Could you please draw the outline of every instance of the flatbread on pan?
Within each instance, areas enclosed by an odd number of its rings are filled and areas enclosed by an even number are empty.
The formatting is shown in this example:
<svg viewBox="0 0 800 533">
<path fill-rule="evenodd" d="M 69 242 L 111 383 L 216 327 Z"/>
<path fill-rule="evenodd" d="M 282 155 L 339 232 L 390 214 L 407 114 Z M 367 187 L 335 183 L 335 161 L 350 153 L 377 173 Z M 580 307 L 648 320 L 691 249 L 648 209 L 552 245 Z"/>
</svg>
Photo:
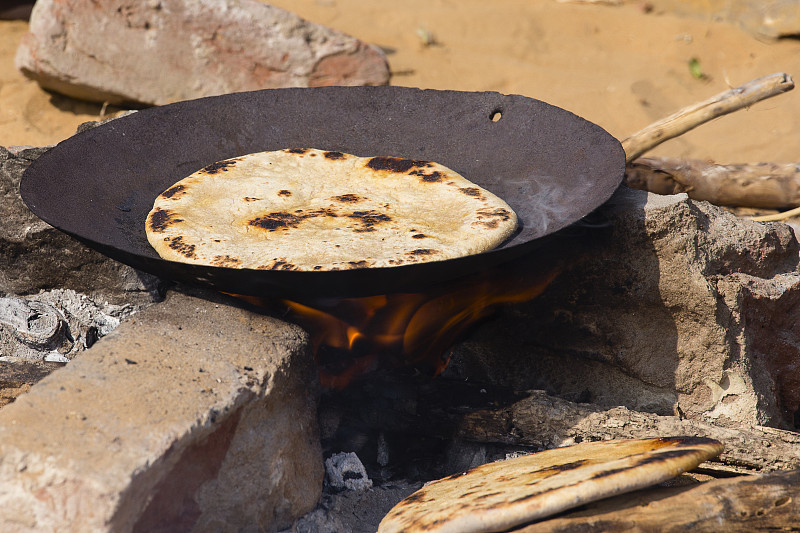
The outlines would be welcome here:
<svg viewBox="0 0 800 533">
<path fill-rule="evenodd" d="M 517 218 L 512 209 L 501 199 L 438 163 L 390 157 L 360 157 L 335 151 L 301 148 L 251 154 L 215 163 L 177 182 L 157 197 L 146 221 L 147 239 L 161 257 L 173 261 L 236 268 L 313 271 L 395 266 L 447 259 L 483 252 L 498 246 L 516 230 Z"/>
<path fill-rule="evenodd" d="M 378 533 L 415 532 L 460 533 L 498 532 L 561 512 L 596 500 L 653 485 L 672 478 L 721 453 L 724 447 L 718 442 L 710 439 L 690 437 L 598 441 L 579 444 L 479 466 L 463 474 L 458 474 L 430 483 L 400 502 L 383 518 Z"/>
</svg>

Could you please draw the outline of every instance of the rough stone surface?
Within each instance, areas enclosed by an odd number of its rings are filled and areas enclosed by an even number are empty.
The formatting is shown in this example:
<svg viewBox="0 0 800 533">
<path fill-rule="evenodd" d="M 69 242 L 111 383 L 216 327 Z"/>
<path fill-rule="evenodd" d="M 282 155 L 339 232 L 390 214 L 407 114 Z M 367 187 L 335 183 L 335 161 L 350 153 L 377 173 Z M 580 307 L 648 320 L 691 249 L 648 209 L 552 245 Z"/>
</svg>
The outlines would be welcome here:
<svg viewBox="0 0 800 533">
<path fill-rule="evenodd" d="M 158 299 L 158 279 L 124 265 L 90 249 L 36 217 L 23 202 L 19 193 L 19 186 L 23 174 L 32 161 L 47 151 L 49 147 L 27 148 L 0 148 L 0 256 L 0 296 L 33 294 L 50 289 L 71 289 L 103 302 L 107 301 L 113 304 L 146 305 Z"/>
<path fill-rule="evenodd" d="M 30 32 L 23 38 L 16 56 L 16 67 L 45 88 L 77 98 L 119 105 L 160 105 L 177 101 L 232 92 L 283 87 L 308 87 L 334 85 L 380 85 L 388 83 L 389 73 L 385 55 L 378 48 L 336 31 L 304 20 L 292 13 L 255 0 L 152 0 L 147 2 L 59 0 L 39 0 L 34 7 L 30 22 Z"/>
<path fill-rule="evenodd" d="M 12 532 L 43 531 L 119 532 L 190 531 L 273 531 L 289 526 L 295 518 L 313 509 L 322 490 L 323 468 L 316 422 L 316 376 L 305 335 L 299 328 L 251 311 L 226 298 L 210 292 L 170 293 L 164 302 L 141 311 L 72 362 L 42 380 L 26 394 L 0 410 L 0 530 Z"/>
<path fill-rule="evenodd" d="M 510 308 L 477 330 L 471 339 L 456 348 L 448 375 L 506 385 L 518 390 L 543 389 L 576 400 L 611 407 L 618 405 L 659 414 L 673 414 L 730 425 L 759 424 L 793 429 L 800 400 L 800 374 L 796 371 L 800 357 L 800 246 L 790 227 L 779 223 L 758 223 L 738 218 L 708 203 L 691 201 L 684 195 L 660 196 L 622 188 L 604 210 L 610 226 L 589 252 L 569 266 L 537 300 Z"/>
</svg>

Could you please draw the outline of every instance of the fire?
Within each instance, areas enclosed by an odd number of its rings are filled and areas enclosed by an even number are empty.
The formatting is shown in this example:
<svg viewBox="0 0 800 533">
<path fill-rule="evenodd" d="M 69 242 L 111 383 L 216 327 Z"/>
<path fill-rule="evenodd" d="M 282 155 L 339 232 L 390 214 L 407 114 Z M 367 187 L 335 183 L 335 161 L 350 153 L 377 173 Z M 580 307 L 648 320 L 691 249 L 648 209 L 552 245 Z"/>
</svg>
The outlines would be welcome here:
<svg viewBox="0 0 800 533">
<path fill-rule="evenodd" d="M 463 278 L 421 293 L 402 293 L 350 298 L 313 298 L 281 301 L 289 309 L 286 318 L 301 325 L 311 335 L 313 352 L 318 366 L 323 387 L 343 388 L 355 377 L 377 367 L 411 365 L 424 372 L 438 374 L 446 367 L 449 360 L 449 350 L 471 326 L 490 315 L 501 305 L 527 301 L 539 295 L 557 275 L 558 268 L 532 267 L 529 261 L 517 261 L 488 270 L 480 275 Z M 250 303 L 265 304 L 263 300 L 245 297 Z"/>
</svg>

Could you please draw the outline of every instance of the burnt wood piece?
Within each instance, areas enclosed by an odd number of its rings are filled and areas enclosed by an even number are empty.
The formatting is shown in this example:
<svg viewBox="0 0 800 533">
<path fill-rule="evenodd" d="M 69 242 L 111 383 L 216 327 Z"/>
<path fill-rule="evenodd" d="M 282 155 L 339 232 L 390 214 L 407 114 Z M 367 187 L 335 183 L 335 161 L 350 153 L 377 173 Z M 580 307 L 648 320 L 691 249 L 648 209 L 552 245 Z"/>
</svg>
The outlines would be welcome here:
<svg viewBox="0 0 800 533">
<path fill-rule="evenodd" d="M 670 533 L 686 532 L 697 533 L 707 532 L 798 531 L 800 527 L 800 470 L 788 471 L 715 480 L 693 485 L 643 490 L 592 503 L 581 509 L 517 529 L 513 533 L 569 533 L 580 531 L 627 532 L 649 532 L 656 531 Z"/>
<path fill-rule="evenodd" d="M 406 462 L 429 462 L 437 468 L 435 454 L 442 454 L 454 442 L 467 442 L 486 447 L 489 453 L 501 454 L 520 450 L 537 451 L 576 442 L 620 438 L 649 438 L 670 435 L 700 436 L 717 440 L 725 444 L 725 450 L 715 461 L 703 464 L 705 472 L 718 477 L 779 470 L 800 469 L 800 434 L 766 427 L 728 428 L 700 421 L 633 411 L 620 407 L 607 410 L 590 404 L 579 404 L 548 395 L 542 391 L 516 391 L 484 384 L 442 379 L 432 379 L 396 374 L 369 374 L 342 391 L 330 391 L 322 399 L 321 420 L 337 419 L 338 425 L 329 428 L 324 440 L 333 448 L 353 450 L 366 462 L 373 453 L 377 436 L 397 443 L 395 454 L 402 454 Z M 436 474 L 447 475 L 445 470 Z"/>
</svg>

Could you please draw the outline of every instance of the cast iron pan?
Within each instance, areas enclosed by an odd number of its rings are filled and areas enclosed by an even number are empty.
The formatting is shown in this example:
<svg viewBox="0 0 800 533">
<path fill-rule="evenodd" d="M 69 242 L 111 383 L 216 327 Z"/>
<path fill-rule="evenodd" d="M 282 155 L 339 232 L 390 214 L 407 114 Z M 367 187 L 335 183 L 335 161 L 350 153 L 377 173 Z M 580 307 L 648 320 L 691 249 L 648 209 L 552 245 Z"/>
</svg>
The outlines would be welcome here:
<svg viewBox="0 0 800 533">
<path fill-rule="evenodd" d="M 598 126 L 564 110 L 530 98 L 498 94 L 424 90 L 395 87 L 330 87 L 309 89 L 280 89 L 222 95 L 142 110 L 67 139 L 36 160 L 24 174 L 20 193 L 31 210 L 45 221 L 107 255 L 139 269 L 173 280 L 204 285 L 223 291 L 258 296 L 350 296 L 413 291 L 485 269 L 521 255 L 556 232 L 576 222 L 606 201 L 620 184 L 624 171 L 624 153 L 619 142 Z M 368 156 L 384 155 L 440 162 L 503 198 L 517 212 L 522 228 L 497 250 L 463 258 L 397 267 L 320 272 L 243 270 L 189 265 L 161 260 L 146 240 L 144 222 L 156 196 L 178 180 L 213 162 L 254 152 L 290 147 L 309 147 Z"/>
</svg>

